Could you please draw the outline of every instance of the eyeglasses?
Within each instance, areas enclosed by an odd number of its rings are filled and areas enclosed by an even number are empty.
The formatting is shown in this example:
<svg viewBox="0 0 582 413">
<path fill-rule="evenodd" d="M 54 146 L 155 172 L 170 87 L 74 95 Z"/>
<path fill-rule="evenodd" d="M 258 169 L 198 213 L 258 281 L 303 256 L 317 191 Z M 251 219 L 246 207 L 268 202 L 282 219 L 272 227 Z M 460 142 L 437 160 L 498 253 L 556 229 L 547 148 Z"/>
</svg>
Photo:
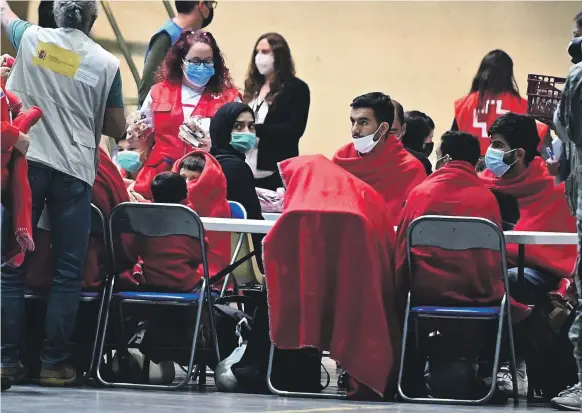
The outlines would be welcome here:
<svg viewBox="0 0 582 413">
<path fill-rule="evenodd" d="M 212 9 L 216 9 L 218 4 L 218 2 L 216 1 L 206 1 L 205 3 L 207 7 L 211 8 Z"/>
<path fill-rule="evenodd" d="M 199 59 L 196 58 L 192 60 L 186 59 L 184 59 L 184 63 L 187 64 L 191 64 L 196 66 L 199 67 L 203 65 L 204 67 L 209 68 L 214 67 L 214 62 L 212 61 L 203 61 Z"/>
</svg>

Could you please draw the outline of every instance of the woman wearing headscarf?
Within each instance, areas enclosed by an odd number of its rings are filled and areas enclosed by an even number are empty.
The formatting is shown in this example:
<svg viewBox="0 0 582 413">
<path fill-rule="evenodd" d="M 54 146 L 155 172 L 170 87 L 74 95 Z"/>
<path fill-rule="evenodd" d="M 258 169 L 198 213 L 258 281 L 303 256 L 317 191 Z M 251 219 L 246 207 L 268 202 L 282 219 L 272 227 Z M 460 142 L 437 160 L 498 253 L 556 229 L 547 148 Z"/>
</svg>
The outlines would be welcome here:
<svg viewBox="0 0 582 413">
<path fill-rule="evenodd" d="M 224 104 L 217 112 L 211 120 L 209 131 L 211 140 L 210 154 L 214 156 L 221 166 L 227 181 L 227 200 L 239 202 L 246 209 L 248 218 L 262 220 L 263 218 L 259 201 L 256 193 L 253 173 L 250 167 L 245 161 L 245 156 L 256 144 L 255 119 L 253 111 L 248 105 L 238 102 Z M 257 252 L 257 261 L 262 269 L 262 261 L 261 244 L 263 236 L 259 234 L 253 234 L 253 243 Z"/>
</svg>

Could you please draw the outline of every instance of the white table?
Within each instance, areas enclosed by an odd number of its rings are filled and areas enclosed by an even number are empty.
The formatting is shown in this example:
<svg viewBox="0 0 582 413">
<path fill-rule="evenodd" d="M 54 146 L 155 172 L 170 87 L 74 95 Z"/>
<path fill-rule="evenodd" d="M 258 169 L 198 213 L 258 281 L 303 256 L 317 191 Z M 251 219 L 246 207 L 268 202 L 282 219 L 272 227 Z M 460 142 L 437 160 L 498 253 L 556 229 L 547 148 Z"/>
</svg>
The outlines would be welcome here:
<svg viewBox="0 0 582 413">
<path fill-rule="evenodd" d="M 522 231 L 506 231 L 504 232 L 506 243 L 526 245 L 577 245 L 578 241 L 577 233 L 538 232 Z"/>
<path fill-rule="evenodd" d="M 276 222 L 273 220 L 260 220 L 225 218 L 219 218 L 201 217 L 205 230 L 211 231 L 228 232 L 234 232 L 262 234 L 266 234 L 271 229 Z"/>
</svg>

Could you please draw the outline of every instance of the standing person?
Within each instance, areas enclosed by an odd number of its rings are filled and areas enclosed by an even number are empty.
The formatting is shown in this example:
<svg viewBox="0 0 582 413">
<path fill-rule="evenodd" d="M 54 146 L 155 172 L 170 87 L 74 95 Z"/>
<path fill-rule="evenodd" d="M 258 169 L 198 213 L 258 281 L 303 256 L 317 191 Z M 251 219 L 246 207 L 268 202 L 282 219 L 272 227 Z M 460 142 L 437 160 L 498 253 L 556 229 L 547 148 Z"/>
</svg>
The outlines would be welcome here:
<svg viewBox="0 0 582 413">
<path fill-rule="evenodd" d="M 217 5 L 217 1 L 207 1 L 199 0 L 193 1 L 177 0 L 174 2 L 177 13 L 175 17 L 166 21 L 166 22 L 151 38 L 146 51 L 142 81 L 138 93 L 138 103 L 140 107 L 143 103 L 151 88 L 155 83 L 155 74 L 163 62 L 169 50 L 178 41 L 184 29 L 198 30 L 206 27 L 212 22 L 214 15 L 214 10 Z"/>
<path fill-rule="evenodd" d="M 582 11 L 575 18 L 575 23 L 572 40 L 568 49 L 574 65 L 570 70 L 564 86 L 564 92 L 559 106 L 554 116 L 554 123 L 558 136 L 570 149 L 570 175 L 566 183 L 566 193 L 570 204 L 576 214 L 577 222 L 577 229 L 579 241 L 578 248 L 578 258 L 576 265 L 575 276 L 578 294 L 578 305 L 576 318 L 570 330 L 569 336 L 574 346 L 574 353 L 578 366 L 579 383 L 565 390 L 551 401 L 552 406 L 561 410 L 577 410 L 582 408 L 582 285 L 581 281 L 582 271 L 582 185 L 582 174 L 580 161 L 582 157 Z"/>
<path fill-rule="evenodd" d="M 455 119 L 451 129 L 472 134 L 480 139 L 481 147 L 481 156 L 485 155 L 490 143 L 488 131 L 495 120 L 502 115 L 508 112 L 520 114 L 527 114 L 528 102 L 521 97 L 514 75 L 512 58 L 503 50 L 493 50 L 484 57 L 473 80 L 469 94 L 455 101 Z M 545 125 L 537 122 L 538 133 L 543 141 L 550 129 Z"/>
<path fill-rule="evenodd" d="M 196 116 L 202 119 L 197 131 L 207 136 L 211 119 L 222 105 L 240 99 L 240 93 L 234 86 L 230 74 L 216 41 L 210 32 L 189 30 L 184 32 L 168 53 L 158 74 L 159 83 L 153 86 L 145 100 L 141 112 L 152 118 L 154 133 L 149 135 L 149 140 L 154 139 L 154 144 L 137 176 L 133 189 L 147 199 L 151 199 L 151 184 L 155 176 L 161 172 L 170 171 L 174 163 L 196 148 L 179 137 L 181 125 L 190 118 Z M 129 133 L 136 126 L 130 124 Z"/>
<path fill-rule="evenodd" d="M 253 172 L 256 187 L 274 190 L 283 186 L 277 167 L 278 162 L 297 156 L 299 152 L 299 141 L 305 132 L 310 104 L 310 91 L 307 84 L 295 76 L 295 67 L 287 41 L 278 33 L 266 33 L 259 37 L 254 48 L 246 80 L 243 100 L 254 110 L 256 121 L 257 147 L 252 149 L 247 155 L 246 160 Z"/>
<path fill-rule="evenodd" d="M 120 81 L 114 82 L 118 78 L 119 60 L 91 40 L 88 34 L 97 17 L 97 1 L 59 0 L 54 1 L 54 16 L 59 29 L 44 29 L 21 20 L 12 12 L 5 0 L 0 0 L 1 25 L 18 52 L 16 63 L 6 87 L 23 100 L 24 107 L 37 105 L 43 110 L 43 118 L 30 133 L 31 141 L 27 156 L 29 167 L 28 175 L 32 194 L 32 225 L 36 226 L 46 202 L 50 219 L 53 250 L 55 257 L 54 279 L 48 300 L 45 327 L 45 340 L 41 355 L 42 366 L 40 376 L 40 385 L 65 385 L 76 381 L 76 371 L 67 361 L 69 357 L 68 344 L 75 325 L 79 302 L 84 263 L 91 225 L 91 188 L 95 179 L 98 156 L 97 149 L 102 133 L 111 136 L 121 136 L 125 123 Z M 24 369 L 19 360 L 18 350 L 21 343 L 21 330 L 24 323 L 24 296 L 25 284 L 24 267 L 15 268 L 2 267 L 1 282 L 2 343 L 1 374 L 14 382 L 23 377 Z"/>
</svg>

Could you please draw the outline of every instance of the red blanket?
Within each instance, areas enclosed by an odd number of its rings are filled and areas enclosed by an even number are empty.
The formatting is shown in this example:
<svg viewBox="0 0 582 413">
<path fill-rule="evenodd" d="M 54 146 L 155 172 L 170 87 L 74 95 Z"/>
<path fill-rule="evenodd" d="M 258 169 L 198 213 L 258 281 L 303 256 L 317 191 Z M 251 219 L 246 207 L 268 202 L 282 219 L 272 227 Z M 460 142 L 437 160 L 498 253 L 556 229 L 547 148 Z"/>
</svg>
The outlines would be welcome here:
<svg viewBox="0 0 582 413">
<path fill-rule="evenodd" d="M 227 186 L 225 176 L 219 163 L 213 156 L 206 152 L 199 150 L 194 150 L 174 164 L 172 171 L 179 173 L 180 166 L 186 156 L 193 155 L 200 155 L 204 157 L 206 162 L 205 167 L 199 179 L 188 182 L 188 206 L 197 212 L 200 217 L 231 218 L 230 209 L 227 200 Z M 231 234 L 226 232 L 209 231 L 205 233 L 209 243 L 209 249 L 207 252 L 210 276 L 214 275 L 224 268 L 230 263 L 231 255 Z"/>
<path fill-rule="evenodd" d="M 28 167 L 26 157 L 17 150 L 12 149 L 10 164 L 9 168 L 10 172 L 10 176 L 9 180 L 10 184 L 9 192 L 11 200 L 10 209 L 11 209 L 13 230 L 11 238 L 8 241 L 8 265 L 17 267 L 23 264 L 25 251 L 34 251 L 34 245 L 32 237 L 32 196 L 28 178 Z M 40 108 L 36 107 L 32 107 L 25 112 L 19 115 L 13 122 L 13 126 L 23 133 L 28 133 L 29 129 L 42 117 L 42 112 Z"/>
<path fill-rule="evenodd" d="M 338 150 L 332 161 L 374 188 L 384 199 L 388 207 L 389 216 L 392 216 L 392 224 L 396 226 L 400 211 L 411 190 L 423 181 L 427 176 L 423 165 L 403 147 L 402 143 L 396 137 L 388 136 L 387 141 L 370 153 L 362 156 L 356 151 L 352 143 L 346 145 Z"/>
<path fill-rule="evenodd" d="M 452 251 L 431 247 L 413 247 L 413 265 L 414 273 L 410 279 L 406 255 L 406 237 L 408 228 L 414 219 L 424 215 L 468 216 L 488 219 L 501 227 L 501 218 L 498 204 L 495 197 L 480 181 L 473 167 L 468 162 L 452 161 L 434 173 L 412 191 L 402 212 L 400 224 L 398 226 L 396 264 L 398 279 L 410 280 L 412 295 L 416 305 L 468 305 L 477 306 L 498 305 L 505 291 L 500 274 L 500 253 L 484 250 Z M 515 304 L 516 310 L 512 314 L 515 321 L 522 319 L 529 312 L 526 306 Z"/>
<path fill-rule="evenodd" d="M 403 292 L 396 287 L 392 254 L 395 236 L 390 216 L 383 206 L 383 199 L 368 185 L 350 175 L 321 155 L 298 157 L 279 163 L 281 174 L 287 188 L 282 215 L 264 239 L 264 262 L 267 282 L 271 339 L 278 348 L 291 349 L 310 347 L 330 350 L 332 358 L 338 361 L 353 378 L 382 395 L 386 387 L 394 384 L 401 337 L 401 327 L 398 316 L 402 310 L 396 303 L 402 302 Z"/>
<path fill-rule="evenodd" d="M 517 199 L 520 211 L 520 219 L 515 227 L 515 231 L 576 232 L 576 219 L 570 215 L 569 208 L 564 193 L 564 183 L 555 186 L 554 178 L 549 175 L 542 159 L 537 156 L 521 175 L 511 179 L 496 179 L 491 172 L 486 171 L 481 174 L 482 181 L 489 187 L 513 196 Z M 561 278 L 567 278 L 572 276 L 577 255 L 577 248 L 573 245 L 566 246 L 540 245 L 527 245 L 526 250 L 525 264 L 529 267 L 547 272 Z M 513 265 L 517 265 L 518 251 L 518 246 L 511 243 L 508 247 L 508 257 Z"/>
</svg>

